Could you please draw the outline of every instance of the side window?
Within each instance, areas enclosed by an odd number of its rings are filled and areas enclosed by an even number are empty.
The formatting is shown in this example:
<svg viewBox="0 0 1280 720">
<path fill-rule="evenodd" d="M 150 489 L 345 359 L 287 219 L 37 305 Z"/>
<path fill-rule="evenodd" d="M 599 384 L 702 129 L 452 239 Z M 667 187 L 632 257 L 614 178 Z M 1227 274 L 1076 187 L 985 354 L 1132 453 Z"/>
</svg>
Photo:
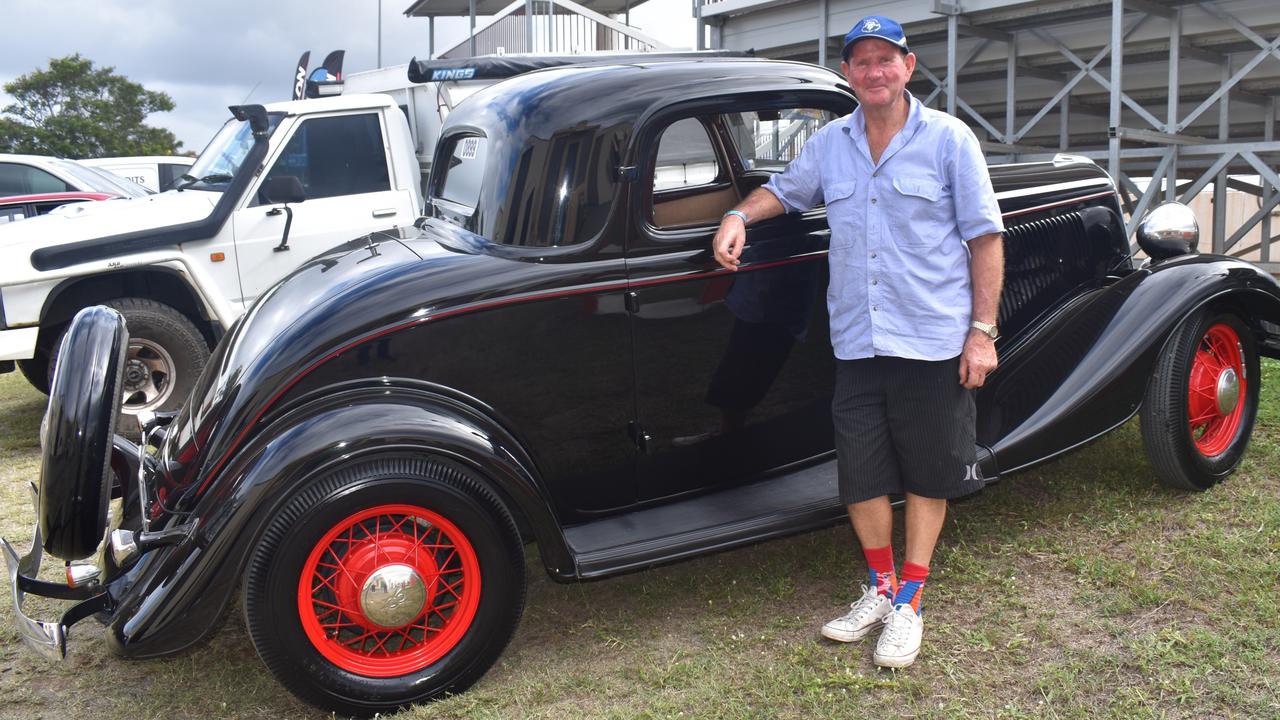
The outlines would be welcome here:
<svg viewBox="0 0 1280 720">
<path fill-rule="evenodd" d="M 190 166 L 181 164 L 171 163 L 160 163 L 158 166 L 158 177 L 159 191 L 163 192 L 173 187 L 177 180 L 188 170 Z"/>
<path fill-rule="evenodd" d="M 687 118 L 675 122 L 664 131 L 659 141 L 653 184 L 655 192 L 708 184 L 720 177 L 721 173 L 715 150 L 705 126 L 697 118 Z"/>
<path fill-rule="evenodd" d="M 10 163 L 0 163 L 0 196 L 7 196 L 51 192 L 64 192 L 76 189 L 49 173 L 39 169 L 25 165 Z"/>
<path fill-rule="evenodd" d="M 0 208 L 0 225 L 2 225 L 24 219 L 26 215 L 26 211 L 24 206 L 18 206 L 7 208 Z"/>
<path fill-rule="evenodd" d="M 654 167 L 650 222 L 657 228 L 677 228 L 714 224 L 730 208 L 742 199 L 720 157 L 706 125 L 698 118 L 686 118 L 674 122 L 663 131 L 659 140 Z"/>
<path fill-rule="evenodd" d="M 821 127 L 835 118 L 836 114 L 827 110 L 797 108 L 777 110 L 765 110 L 731 113 L 724 116 L 725 125 L 736 148 L 742 167 L 746 170 L 780 170 L 790 161 L 799 155 L 801 146 Z"/>
<path fill-rule="evenodd" d="M 299 179 L 309 200 L 382 191 L 390 189 L 388 168 L 378 114 L 365 114 L 307 119 L 300 125 L 263 181 L 261 188 L 273 177 L 293 175 Z M 260 191 L 256 204 L 267 203 Z"/>
</svg>

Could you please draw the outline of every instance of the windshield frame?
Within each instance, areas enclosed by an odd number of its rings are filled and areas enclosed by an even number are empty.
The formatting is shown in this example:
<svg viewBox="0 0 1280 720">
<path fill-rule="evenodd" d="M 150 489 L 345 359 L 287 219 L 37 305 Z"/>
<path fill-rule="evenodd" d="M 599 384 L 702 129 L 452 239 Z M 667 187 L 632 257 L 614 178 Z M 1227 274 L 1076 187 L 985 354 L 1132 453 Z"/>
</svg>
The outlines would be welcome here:
<svg viewBox="0 0 1280 720">
<path fill-rule="evenodd" d="M 250 122 L 231 118 L 222 126 L 183 175 L 185 182 L 175 186 L 183 190 L 189 189 L 222 192 L 227 190 L 254 142 Z M 275 131 L 286 114 L 281 112 L 269 112 L 268 117 L 269 124 L 268 139 Z M 200 178 L 226 174 L 227 180 L 204 181 Z"/>
</svg>

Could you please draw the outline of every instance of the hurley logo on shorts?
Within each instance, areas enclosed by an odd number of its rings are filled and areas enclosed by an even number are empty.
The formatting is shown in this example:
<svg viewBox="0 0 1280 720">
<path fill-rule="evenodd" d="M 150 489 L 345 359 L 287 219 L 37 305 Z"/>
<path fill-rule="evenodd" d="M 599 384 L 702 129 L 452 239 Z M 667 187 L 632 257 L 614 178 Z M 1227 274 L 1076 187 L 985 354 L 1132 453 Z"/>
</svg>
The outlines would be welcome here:
<svg viewBox="0 0 1280 720">
<path fill-rule="evenodd" d="M 968 482 L 971 481 L 979 481 L 983 479 L 978 463 L 973 463 L 973 464 L 965 466 L 965 474 L 964 481 Z"/>
</svg>

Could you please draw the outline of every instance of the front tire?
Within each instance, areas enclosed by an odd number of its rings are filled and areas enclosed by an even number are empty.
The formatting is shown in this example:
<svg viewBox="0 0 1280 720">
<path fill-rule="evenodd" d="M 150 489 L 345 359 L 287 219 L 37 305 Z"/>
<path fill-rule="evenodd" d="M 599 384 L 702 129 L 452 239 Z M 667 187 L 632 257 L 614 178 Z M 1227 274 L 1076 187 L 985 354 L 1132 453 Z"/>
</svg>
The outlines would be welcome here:
<svg viewBox="0 0 1280 720">
<path fill-rule="evenodd" d="M 1259 361 L 1253 334 L 1237 315 L 1202 310 L 1186 319 L 1171 337 L 1149 383 L 1141 412 L 1142 435 L 1148 456 L 1160 482 L 1177 489 L 1206 490 L 1230 475 L 1240 463 L 1248 444 L 1256 415 L 1260 386 Z"/>
<path fill-rule="evenodd" d="M 514 522 L 502 503 L 463 468 L 448 462 L 418 457 L 370 459 L 326 473 L 296 494 L 270 522 L 250 560 L 243 596 L 247 627 L 260 656 L 276 678 L 302 700 L 340 714 L 363 716 L 383 713 L 468 687 L 492 665 L 510 640 L 522 612 L 525 590 L 523 551 Z"/>
<path fill-rule="evenodd" d="M 114 474 L 111 470 L 112 432 L 119 413 L 123 367 L 128 337 L 125 324 L 118 312 L 97 305 L 78 312 L 61 339 L 61 360 L 52 377 L 49 400 L 40 431 L 41 461 L 38 521 L 45 551 L 68 562 L 90 556 L 102 539 L 108 523 L 108 506 Z"/>
</svg>

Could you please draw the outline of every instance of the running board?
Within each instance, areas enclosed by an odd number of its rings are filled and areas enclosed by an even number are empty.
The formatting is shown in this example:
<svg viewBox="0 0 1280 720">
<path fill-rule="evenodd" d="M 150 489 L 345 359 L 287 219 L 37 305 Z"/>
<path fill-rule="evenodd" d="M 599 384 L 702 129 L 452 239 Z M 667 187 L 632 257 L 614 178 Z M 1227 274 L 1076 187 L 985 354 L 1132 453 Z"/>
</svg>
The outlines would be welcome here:
<svg viewBox="0 0 1280 720">
<path fill-rule="evenodd" d="M 565 536 L 575 560 L 579 579 L 602 577 L 826 526 L 846 517 L 845 509 L 838 499 L 836 461 L 832 459 L 749 485 L 736 487 L 565 529 Z"/>
</svg>

